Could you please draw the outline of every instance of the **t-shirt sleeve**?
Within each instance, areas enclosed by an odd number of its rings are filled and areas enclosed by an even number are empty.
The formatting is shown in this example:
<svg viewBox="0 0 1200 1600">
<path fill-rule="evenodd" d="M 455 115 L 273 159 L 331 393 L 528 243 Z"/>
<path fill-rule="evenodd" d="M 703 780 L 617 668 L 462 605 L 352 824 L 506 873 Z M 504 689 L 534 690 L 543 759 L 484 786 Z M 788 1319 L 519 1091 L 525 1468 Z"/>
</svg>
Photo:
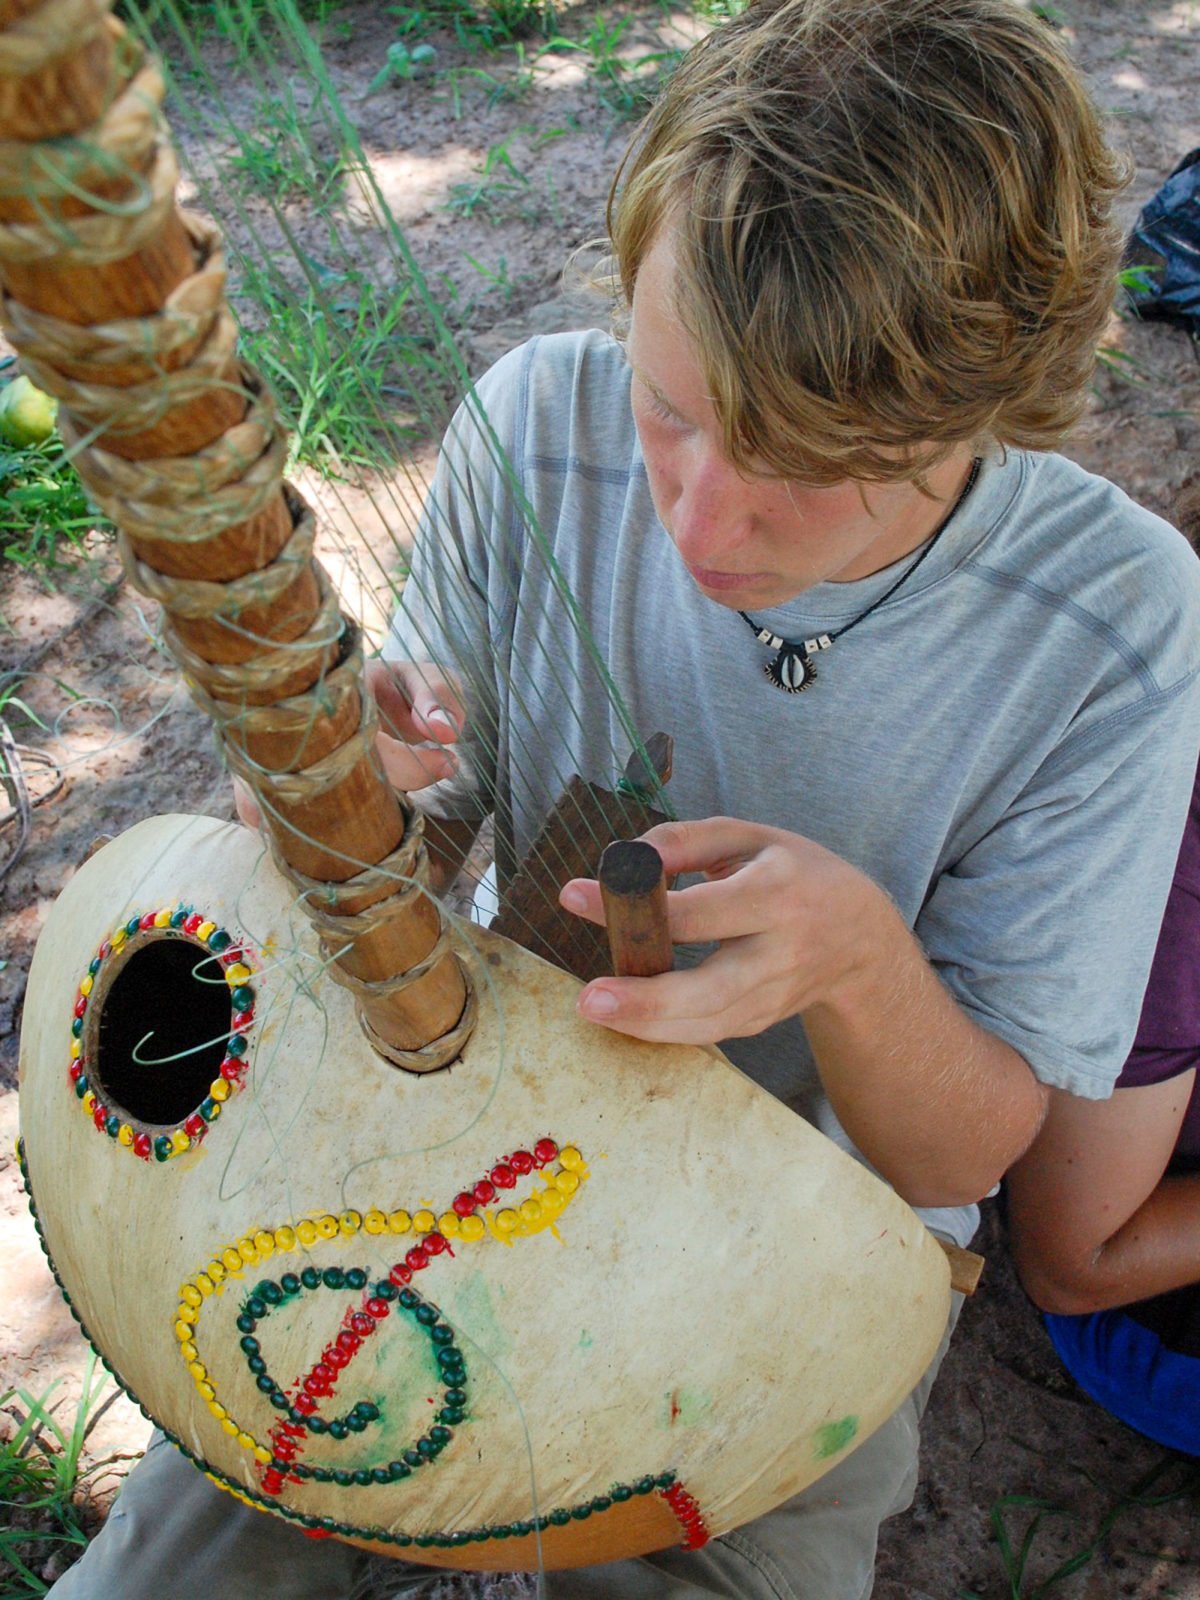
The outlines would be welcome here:
<svg viewBox="0 0 1200 1600">
<path fill-rule="evenodd" d="M 457 776 L 418 792 L 420 808 L 440 818 L 477 820 L 494 809 L 498 769 L 499 713 L 498 675 L 506 670 L 501 642 L 512 634 L 508 613 L 515 602 L 520 562 L 520 492 L 512 460 L 518 449 L 525 350 L 503 357 L 460 404 L 442 441 L 436 470 L 421 516 L 400 602 L 382 653 L 387 661 L 432 662 L 454 674 L 462 689 L 467 716 L 456 749 L 459 765 Z"/>
<path fill-rule="evenodd" d="M 994 828 L 940 876 L 916 926 L 926 952 L 955 998 L 982 1027 L 1014 1046 L 1041 1081 L 1085 1098 L 1108 1097 L 1130 1050 L 1176 858 L 1195 771 L 1200 724 L 1200 678 L 1192 675 L 1147 703 L 1130 706 L 1061 744 Z"/>
</svg>

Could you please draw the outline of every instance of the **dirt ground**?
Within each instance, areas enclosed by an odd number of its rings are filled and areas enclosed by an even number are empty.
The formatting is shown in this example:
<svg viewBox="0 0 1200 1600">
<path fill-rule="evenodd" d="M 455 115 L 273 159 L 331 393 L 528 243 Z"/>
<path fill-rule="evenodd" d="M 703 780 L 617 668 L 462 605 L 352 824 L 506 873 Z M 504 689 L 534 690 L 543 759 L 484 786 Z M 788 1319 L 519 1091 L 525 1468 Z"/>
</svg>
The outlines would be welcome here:
<svg viewBox="0 0 1200 1600">
<path fill-rule="evenodd" d="M 1061 1374 L 1039 1324 L 1014 1281 L 993 1203 L 977 1244 L 989 1262 L 981 1288 L 967 1308 L 931 1404 L 915 1507 L 885 1529 L 879 1560 L 878 1600 L 1017 1600 L 1051 1591 L 1065 1600 L 1171 1596 L 1200 1600 L 1200 1470 L 1154 1448 L 1106 1417 Z M 65 1411 L 78 1391 L 84 1349 L 41 1258 L 20 1194 L 15 1165 L 17 1035 L 27 965 L 49 905 L 99 834 L 115 834 L 143 817 L 170 810 L 229 815 L 229 789 L 207 731 L 157 644 L 152 610 L 121 583 L 111 550 L 98 543 L 86 561 L 56 574 L 49 588 L 7 565 L 0 577 L 0 670 L 18 674 L 17 693 L 49 723 L 49 733 L 19 727 L 35 797 L 61 769 L 64 789 L 36 810 L 19 860 L 17 823 L 0 825 L 0 866 L 11 861 L 0 895 L 0 1393 L 17 1384 L 39 1395 L 57 1381 Z M 328 41 L 329 71 L 350 101 L 382 185 L 426 270 L 456 288 L 466 312 L 461 341 L 473 371 L 530 333 L 602 321 L 602 309 L 558 281 L 565 254 L 600 231 L 605 184 L 625 131 L 597 98 L 578 59 L 565 55 L 534 94 L 517 103 L 467 95 L 456 119 L 446 94 L 414 83 L 364 100 L 361 93 L 395 31 L 383 9 L 358 5 L 353 29 Z M 1067 0 L 1043 10 L 1066 32 L 1136 172 L 1122 211 L 1126 223 L 1200 136 L 1200 6 L 1193 0 Z M 1184 335 L 1163 327 L 1114 320 L 1090 409 L 1069 452 L 1157 511 L 1166 511 L 1179 484 L 1200 466 L 1199 367 Z M 495 218 L 445 209 L 453 185 L 471 178 L 500 143 L 525 175 L 514 205 Z M 365 607 L 374 631 L 387 607 L 368 560 L 358 564 L 331 531 L 322 546 L 351 610 Z M 89 1462 L 140 1450 L 148 1425 L 114 1390 L 89 1440 Z M 639 13 L 624 41 L 637 54 L 662 42 L 663 13 Z M 216 162 L 199 125 L 184 133 L 201 194 Z M 361 498 L 349 507 L 367 541 L 384 537 Z M 314 481 L 331 527 L 344 526 L 348 512 Z M 448 1580 L 443 1593 L 465 1599 L 485 1592 L 475 1580 Z M 490 1595 L 532 1595 L 528 1581 L 494 1582 Z M 95 1483 L 102 1505 L 116 1480 L 108 1470 Z M 1023 1577 L 1015 1566 L 1028 1529 L 1033 1528 Z M 269 248 L 269 218 L 258 219 Z"/>
</svg>

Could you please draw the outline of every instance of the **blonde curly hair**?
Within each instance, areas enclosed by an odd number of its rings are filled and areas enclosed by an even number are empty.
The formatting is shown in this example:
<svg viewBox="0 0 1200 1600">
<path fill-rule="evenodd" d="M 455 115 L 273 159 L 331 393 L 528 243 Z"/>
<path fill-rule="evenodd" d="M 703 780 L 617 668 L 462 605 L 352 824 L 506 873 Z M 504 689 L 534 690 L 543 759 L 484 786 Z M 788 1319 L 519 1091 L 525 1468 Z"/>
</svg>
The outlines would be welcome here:
<svg viewBox="0 0 1200 1600">
<path fill-rule="evenodd" d="M 918 478 L 964 442 L 1046 449 L 1057 443 L 1082 411 L 1099 337 L 1111 309 L 1121 242 L 1111 216 L 1112 200 L 1125 181 L 1124 165 L 1107 146 L 1080 78 L 1051 28 L 1009 0 L 759 0 L 688 52 L 625 158 L 609 196 L 608 226 L 624 298 L 631 303 L 641 264 L 665 226 L 671 230 L 676 266 L 676 311 L 697 349 L 725 435 L 727 455 L 740 467 L 809 483 Z"/>
</svg>

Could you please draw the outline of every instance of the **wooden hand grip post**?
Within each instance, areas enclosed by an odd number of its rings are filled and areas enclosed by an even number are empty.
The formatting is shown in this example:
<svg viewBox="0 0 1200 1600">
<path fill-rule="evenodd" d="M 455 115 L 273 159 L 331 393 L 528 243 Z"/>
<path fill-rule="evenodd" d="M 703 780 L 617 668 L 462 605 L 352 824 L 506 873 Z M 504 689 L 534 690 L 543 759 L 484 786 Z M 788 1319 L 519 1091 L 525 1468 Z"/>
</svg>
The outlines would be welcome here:
<svg viewBox="0 0 1200 1600">
<path fill-rule="evenodd" d="M 666 881 L 661 857 L 651 844 L 640 841 L 616 841 L 607 846 L 600 859 L 599 879 L 615 976 L 650 977 L 672 970 L 674 959 L 668 922 Z"/>
<path fill-rule="evenodd" d="M 166 641 L 223 739 L 229 761 L 256 792 L 281 867 L 297 882 L 337 978 L 353 990 L 368 1036 L 381 1053 L 412 1070 L 433 1070 L 456 1058 L 470 1032 L 475 1004 L 464 970 L 445 942 L 441 910 L 422 889 L 426 864 L 418 817 L 388 783 L 374 753 L 372 708 L 360 681 L 357 643 L 311 550 L 316 524 L 300 497 L 281 480 L 287 443 L 260 380 L 240 362 L 225 294 L 223 248 L 215 229 L 175 205 L 175 155 L 159 112 L 163 77 L 109 12 L 113 0 L 0 0 L 0 279 L 4 328 L 34 383 L 60 398 L 60 430 L 92 495 L 118 526 L 130 581 L 164 605 Z"/>
</svg>

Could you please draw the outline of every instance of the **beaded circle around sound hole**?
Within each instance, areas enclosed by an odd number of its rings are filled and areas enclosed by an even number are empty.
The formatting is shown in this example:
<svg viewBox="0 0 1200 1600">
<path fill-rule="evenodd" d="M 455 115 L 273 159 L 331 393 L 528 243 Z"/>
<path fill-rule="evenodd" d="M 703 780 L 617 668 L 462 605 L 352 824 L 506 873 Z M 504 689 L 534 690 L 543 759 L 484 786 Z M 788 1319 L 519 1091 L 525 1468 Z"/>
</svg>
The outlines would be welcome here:
<svg viewBox="0 0 1200 1600">
<path fill-rule="evenodd" d="M 230 932 L 186 905 L 144 913 L 119 924 L 103 942 L 78 985 L 71 1024 L 69 1078 L 73 1091 L 98 1131 L 144 1160 L 168 1161 L 197 1145 L 245 1075 L 249 1033 L 254 1014 L 253 970 L 246 951 Z"/>
</svg>

